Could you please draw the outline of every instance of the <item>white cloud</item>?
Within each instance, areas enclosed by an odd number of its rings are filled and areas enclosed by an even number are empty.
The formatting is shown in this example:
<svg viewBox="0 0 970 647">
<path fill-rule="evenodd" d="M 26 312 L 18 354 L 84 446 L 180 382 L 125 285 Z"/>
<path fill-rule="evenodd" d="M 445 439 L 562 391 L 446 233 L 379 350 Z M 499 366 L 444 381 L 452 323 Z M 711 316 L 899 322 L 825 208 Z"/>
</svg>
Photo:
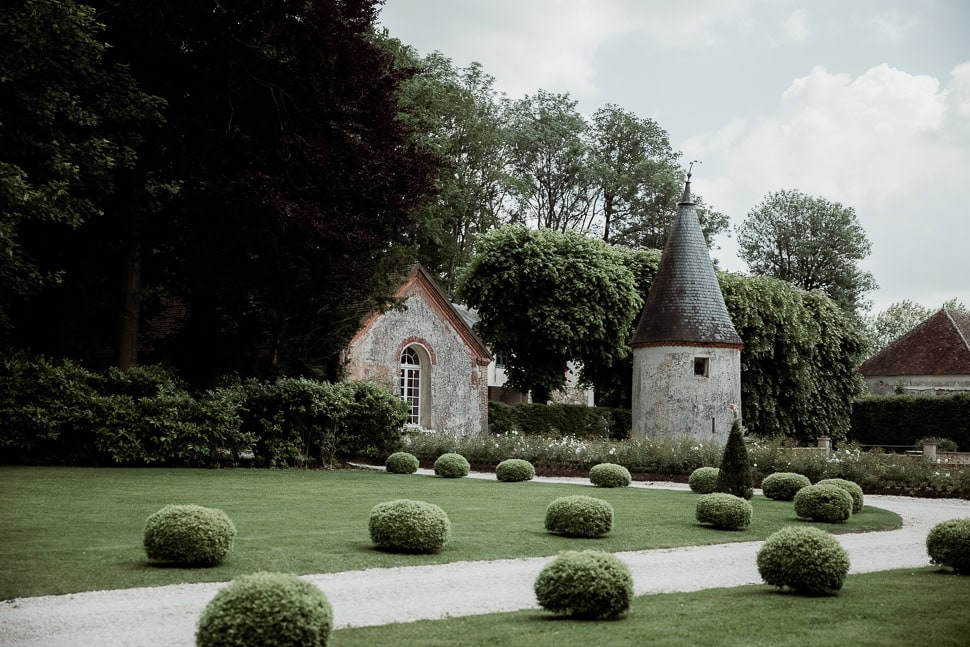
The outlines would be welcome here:
<svg viewBox="0 0 970 647">
<path fill-rule="evenodd" d="M 919 23 L 918 19 L 895 10 L 891 10 L 870 17 L 868 23 L 875 31 L 878 37 L 896 45 L 902 44 L 906 39 L 908 35 Z"/>
<path fill-rule="evenodd" d="M 810 34 L 808 26 L 808 13 L 800 9 L 793 12 L 782 22 L 781 27 L 790 40 L 794 42 L 802 42 L 808 39 Z"/>
<path fill-rule="evenodd" d="M 833 74 L 820 66 L 795 81 L 782 94 L 775 113 L 751 120 L 730 122 L 715 132 L 686 141 L 682 148 L 705 160 L 705 167 L 722 169 L 720 177 L 700 180 L 696 190 L 739 224 L 750 209 L 770 191 L 793 188 L 853 206 L 873 245 L 873 253 L 864 265 L 873 272 L 882 289 L 875 296 L 877 310 L 902 298 L 921 299 L 921 295 L 960 296 L 965 303 L 970 295 L 970 265 L 964 244 L 970 235 L 970 221 L 964 213 L 966 178 L 970 176 L 970 62 L 956 66 L 946 88 L 941 89 L 939 80 L 880 65 L 855 78 L 845 74 Z M 722 244 L 725 254 L 722 263 L 729 269 L 744 269 L 735 256 L 737 246 L 730 240 Z"/>
</svg>

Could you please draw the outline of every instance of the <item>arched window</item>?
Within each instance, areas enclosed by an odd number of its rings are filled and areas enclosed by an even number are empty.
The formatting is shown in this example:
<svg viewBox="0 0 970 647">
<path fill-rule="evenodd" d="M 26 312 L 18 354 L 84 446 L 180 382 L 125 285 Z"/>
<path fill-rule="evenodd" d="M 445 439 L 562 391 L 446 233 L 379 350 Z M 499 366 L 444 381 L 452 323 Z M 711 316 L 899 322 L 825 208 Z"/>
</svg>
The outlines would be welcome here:
<svg viewBox="0 0 970 647">
<path fill-rule="evenodd" d="M 408 346 L 402 353 L 400 360 L 400 394 L 408 406 L 408 424 L 421 424 L 421 365 L 420 358 L 414 347 Z"/>
</svg>

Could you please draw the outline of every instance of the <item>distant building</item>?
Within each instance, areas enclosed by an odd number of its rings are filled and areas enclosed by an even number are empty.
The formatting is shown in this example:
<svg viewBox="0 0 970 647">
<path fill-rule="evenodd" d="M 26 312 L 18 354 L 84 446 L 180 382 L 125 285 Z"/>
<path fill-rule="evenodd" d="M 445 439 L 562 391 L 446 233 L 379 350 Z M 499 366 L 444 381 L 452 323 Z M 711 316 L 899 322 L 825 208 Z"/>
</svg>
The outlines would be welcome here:
<svg viewBox="0 0 970 647">
<path fill-rule="evenodd" d="M 741 412 L 740 354 L 743 344 L 730 318 L 712 264 L 690 191 L 689 173 L 677 217 L 665 248 L 631 345 L 633 349 L 633 381 L 632 404 L 633 434 L 643 436 L 688 436 L 700 440 L 725 442 L 735 418 L 729 405 Z"/>
<path fill-rule="evenodd" d="M 970 392 L 970 314 L 964 311 L 950 310 L 943 308 L 862 364 L 860 370 L 871 393 L 878 394 L 906 393 L 929 395 L 939 395 L 962 392 Z"/>
</svg>

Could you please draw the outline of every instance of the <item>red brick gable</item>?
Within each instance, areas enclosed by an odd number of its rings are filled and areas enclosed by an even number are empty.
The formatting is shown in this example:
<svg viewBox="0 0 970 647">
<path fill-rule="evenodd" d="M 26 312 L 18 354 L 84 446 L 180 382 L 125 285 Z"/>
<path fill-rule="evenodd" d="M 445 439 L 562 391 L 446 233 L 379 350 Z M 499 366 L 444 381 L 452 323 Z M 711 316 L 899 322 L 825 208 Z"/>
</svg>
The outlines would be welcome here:
<svg viewBox="0 0 970 647">
<path fill-rule="evenodd" d="M 933 375 L 970 375 L 970 313 L 942 309 L 862 364 L 861 371 L 864 376 Z"/>
</svg>

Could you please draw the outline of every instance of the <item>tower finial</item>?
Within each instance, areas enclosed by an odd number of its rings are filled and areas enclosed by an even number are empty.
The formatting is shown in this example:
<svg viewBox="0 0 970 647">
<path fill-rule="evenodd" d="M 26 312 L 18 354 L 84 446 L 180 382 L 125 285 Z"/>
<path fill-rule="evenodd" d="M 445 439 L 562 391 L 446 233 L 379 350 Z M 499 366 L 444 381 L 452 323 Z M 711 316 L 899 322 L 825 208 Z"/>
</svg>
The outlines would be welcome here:
<svg viewBox="0 0 970 647">
<path fill-rule="evenodd" d="M 703 161 L 696 160 L 692 160 L 689 165 L 688 171 L 687 174 L 687 181 L 689 184 L 692 174 L 692 168 L 695 163 L 700 165 Z"/>
</svg>

